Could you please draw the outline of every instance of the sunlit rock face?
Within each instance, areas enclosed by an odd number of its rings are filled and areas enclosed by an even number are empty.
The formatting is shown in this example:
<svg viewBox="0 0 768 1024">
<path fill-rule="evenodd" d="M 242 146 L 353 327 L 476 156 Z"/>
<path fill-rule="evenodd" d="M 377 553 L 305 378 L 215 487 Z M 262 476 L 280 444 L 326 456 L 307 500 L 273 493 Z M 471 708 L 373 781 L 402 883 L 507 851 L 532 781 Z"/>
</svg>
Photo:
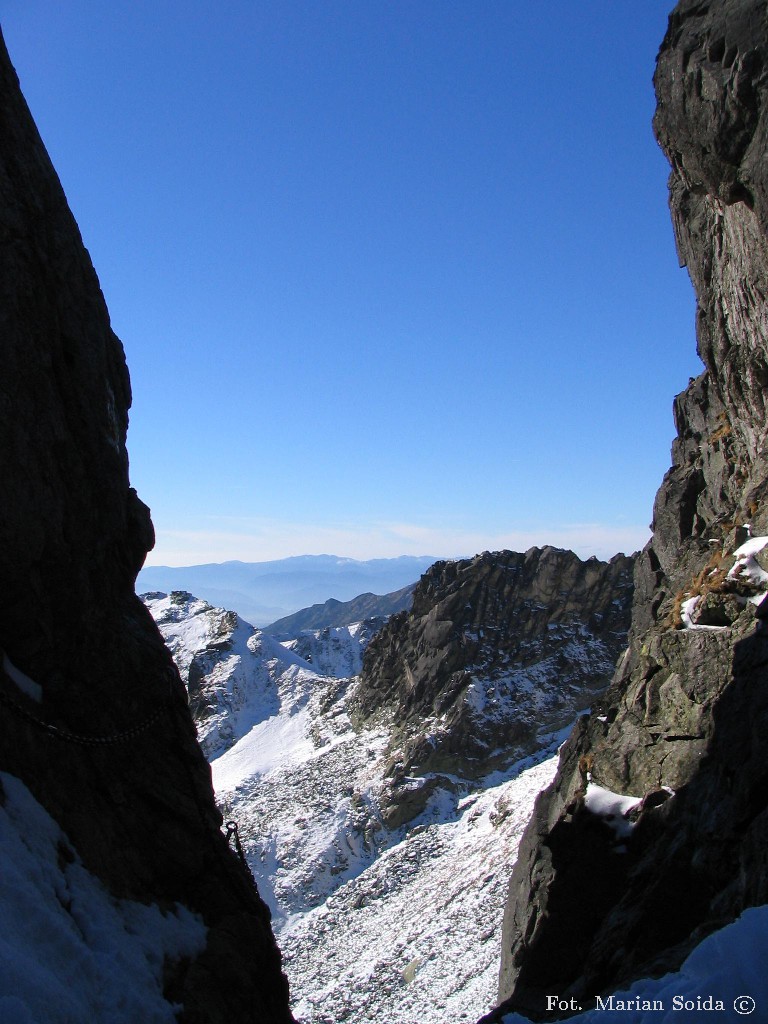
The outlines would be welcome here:
<svg viewBox="0 0 768 1024">
<path fill-rule="evenodd" d="M 764 1 L 734 0 L 712 3 L 685 0 L 675 8 L 657 61 L 655 132 L 671 164 L 670 205 L 681 263 L 687 266 L 696 293 L 698 349 L 706 369 L 675 401 L 676 434 L 670 468 L 655 501 L 653 538 L 638 560 L 630 651 L 618 669 L 601 710 L 580 723 L 563 750 L 557 779 L 539 801 L 513 874 L 506 914 L 499 996 L 507 1007 L 544 1019 L 547 993 L 582 1001 L 636 978 L 675 969 L 701 938 L 751 905 L 767 902 L 768 794 L 768 691 L 765 686 L 768 645 L 761 618 L 766 585 L 764 548 L 768 527 L 768 461 L 765 387 L 768 380 L 768 75 L 768 18 Z M 626 819 L 627 835 L 618 836 L 613 822 L 590 807 L 590 785 L 643 801 Z"/>
<path fill-rule="evenodd" d="M 182 682 L 150 616 L 133 592 L 135 576 L 154 539 L 148 511 L 130 487 L 125 441 L 131 390 L 122 348 L 112 331 L 100 286 L 60 186 L 22 96 L 4 47 L 0 53 L 0 243 L 0 343 L 3 357 L 0 396 L 2 506 L 0 510 L 0 579 L 2 587 L 0 702 L 0 768 L 23 782 L 57 824 L 86 868 L 116 897 L 167 907 L 178 902 L 201 917 L 208 931 L 204 952 L 166 965 L 167 998 L 184 1006 L 182 1019 L 190 1021 L 290 1021 L 286 987 L 266 910 L 250 879 L 222 837 L 207 765 L 199 752 Z"/>
<path fill-rule="evenodd" d="M 611 677 L 617 658 L 626 646 L 632 594 L 632 558 L 621 555 L 606 563 L 593 558 L 583 561 L 572 552 L 545 546 L 522 553 L 507 551 L 480 554 L 473 559 L 436 563 L 422 578 L 415 590 L 412 610 L 393 617 L 368 647 L 355 703 L 357 718 L 368 723 L 387 716 L 394 723 L 387 772 L 393 786 L 386 819 L 397 824 L 418 814 L 433 788 L 450 786 L 452 779 L 476 779 L 530 754 L 546 744 L 546 737 L 570 724 L 578 713 L 598 699 Z"/>
</svg>

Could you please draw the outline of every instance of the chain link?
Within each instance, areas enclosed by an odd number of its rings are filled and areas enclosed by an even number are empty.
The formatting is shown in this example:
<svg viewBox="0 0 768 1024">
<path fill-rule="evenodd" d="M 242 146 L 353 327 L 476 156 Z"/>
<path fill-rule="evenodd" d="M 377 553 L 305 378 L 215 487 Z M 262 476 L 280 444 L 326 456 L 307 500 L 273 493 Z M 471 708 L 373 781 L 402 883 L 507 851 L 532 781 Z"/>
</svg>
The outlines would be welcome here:
<svg viewBox="0 0 768 1024">
<path fill-rule="evenodd" d="M 232 820 L 225 822 L 224 826 L 227 830 L 226 837 L 228 843 L 234 838 L 234 848 L 242 863 L 248 867 L 239 835 L 238 826 L 237 821 Z"/>
<path fill-rule="evenodd" d="M 226 821 L 224 827 L 227 829 L 226 836 L 227 843 L 230 844 L 230 840 L 234 839 L 234 850 L 251 879 L 258 892 L 258 888 L 255 878 L 245 855 L 240 838 L 237 821 L 232 820 Z"/>
<path fill-rule="evenodd" d="M 129 741 L 147 730 L 170 711 L 170 702 L 165 702 L 146 719 L 137 725 L 125 730 L 104 736 L 98 736 L 75 733 L 65 729 L 61 729 L 35 715 L 0 689 L 0 702 L 24 719 L 40 728 L 51 736 L 62 741 L 89 746 L 96 746 L 114 744 Z"/>
<path fill-rule="evenodd" d="M 36 726 L 58 740 L 86 746 L 100 746 L 125 742 L 145 732 L 166 715 L 172 716 L 172 705 L 170 699 L 164 702 L 146 719 L 134 727 L 105 736 L 99 736 L 80 734 L 61 729 L 35 715 L 11 697 L 0 688 L 0 703 L 10 709 L 20 717 Z M 225 823 L 227 845 L 234 838 L 234 851 L 241 862 L 258 896 L 258 887 L 245 855 L 240 838 L 237 822 L 230 820 Z M 189 766 L 185 763 L 185 768 L 190 777 L 190 783 L 194 800 L 204 826 L 208 827 L 207 818 L 201 805 L 194 778 L 192 778 Z"/>
<path fill-rule="evenodd" d="M 167 714 L 171 716 L 172 706 L 170 700 L 165 701 L 146 719 L 134 727 L 104 736 L 98 736 L 75 733 L 59 728 L 37 716 L 15 700 L 0 688 L 0 703 L 8 708 L 25 720 L 33 724 L 58 740 L 86 746 L 100 746 L 121 743 L 134 738 L 147 730 Z M 258 895 L 258 887 L 245 855 L 240 838 L 237 822 L 230 820 L 225 823 L 227 845 L 234 839 L 234 851 L 238 857 Z M 184 764 L 189 775 L 193 797 L 205 829 L 208 827 L 207 817 L 200 803 L 197 787 L 188 765 Z"/>
</svg>

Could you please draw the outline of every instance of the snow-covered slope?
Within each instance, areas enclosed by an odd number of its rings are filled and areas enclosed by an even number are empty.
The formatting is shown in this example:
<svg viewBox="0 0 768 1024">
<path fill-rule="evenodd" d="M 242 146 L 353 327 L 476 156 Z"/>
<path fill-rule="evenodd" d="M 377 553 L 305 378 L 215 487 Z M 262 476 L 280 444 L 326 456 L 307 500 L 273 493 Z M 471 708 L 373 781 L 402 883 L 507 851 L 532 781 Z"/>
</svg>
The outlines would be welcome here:
<svg viewBox="0 0 768 1024">
<path fill-rule="evenodd" d="M 101 882 L 87 871 L 67 837 L 17 777 L 0 772 L 0 916 L 0 1020 L 5 1024 L 70 1024 L 93 1021 L 109 1024 L 175 1024 L 175 1007 L 163 996 L 164 974 L 176 960 L 200 954 L 206 943 L 206 928 L 198 917 L 179 905 L 171 911 L 111 897 Z"/>
<path fill-rule="evenodd" d="M 187 679 L 225 820 L 234 820 L 250 866 L 268 905 L 290 982 L 295 1016 L 304 1024 L 352 1020 L 359 1024 L 407 1024 L 475 1019 L 494 1004 L 500 951 L 501 908 L 517 843 L 537 793 L 553 776 L 556 738 L 538 756 L 472 782 L 456 777 L 446 789 L 438 778 L 422 812 L 405 827 L 387 829 L 380 813 L 390 785 L 384 755 L 391 745 L 394 722 L 384 713 L 371 728 L 353 728 L 348 711 L 354 705 L 362 654 L 371 636 L 371 624 L 302 633 L 278 642 L 229 613 L 179 592 L 144 597 Z M 425 778 L 413 778 L 413 787 L 423 787 Z"/>
<path fill-rule="evenodd" d="M 143 599 L 156 621 L 187 686 L 201 744 L 208 760 L 215 760 L 239 739 L 280 713 L 285 717 L 299 711 L 321 676 L 345 677 L 359 671 L 362 649 L 370 638 L 371 625 L 358 624 L 295 637 L 282 642 L 253 627 L 234 612 L 214 607 L 184 591 L 174 591 L 169 596 L 158 592 L 143 595 Z"/>
<path fill-rule="evenodd" d="M 446 791 L 437 792 L 420 825 L 390 838 L 392 844 L 314 910 L 294 917 L 278 929 L 278 938 L 291 977 L 294 1013 L 301 1022 L 353 1021 L 357 1024 L 415 1024 L 472 1021 L 494 1005 L 497 986 L 502 906 L 514 853 L 538 793 L 554 776 L 554 759 L 550 758 L 503 783 L 471 792 L 457 804 Z"/>
<path fill-rule="evenodd" d="M 582 1001 L 572 998 L 559 1000 L 552 995 L 551 1009 L 563 1011 L 578 1009 L 583 1011 L 567 1018 L 574 1024 L 666 1024 L 711 1020 L 734 1021 L 764 1021 L 768 1012 L 768 977 L 764 969 L 768 954 L 768 905 L 748 909 L 734 922 L 708 936 L 692 952 L 678 971 L 656 978 L 641 979 L 626 990 Z M 509 1013 L 502 1016 L 500 1024 L 531 1024 L 528 1018 L 516 1013 Z"/>
</svg>

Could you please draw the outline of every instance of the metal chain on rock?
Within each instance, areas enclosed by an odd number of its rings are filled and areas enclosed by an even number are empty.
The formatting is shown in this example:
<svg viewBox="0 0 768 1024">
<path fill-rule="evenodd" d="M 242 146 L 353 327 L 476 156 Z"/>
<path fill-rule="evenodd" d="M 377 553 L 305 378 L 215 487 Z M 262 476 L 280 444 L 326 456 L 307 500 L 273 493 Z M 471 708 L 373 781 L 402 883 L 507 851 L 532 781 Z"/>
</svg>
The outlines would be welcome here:
<svg viewBox="0 0 768 1024">
<path fill-rule="evenodd" d="M 226 837 L 228 844 L 234 838 L 234 848 L 242 863 L 246 867 L 250 874 L 250 869 L 246 859 L 239 835 L 238 824 L 233 820 L 229 820 L 224 826 L 227 830 Z"/>
<path fill-rule="evenodd" d="M 59 740 L 85 746 L 98 746 L 121 743 L 134 738 L 147 730 L 163 717 L 169 715 L 174 722 L 180 725 L 172 713 L 172 704 L 170 699 L 166 700 L 149 716 L 136 726 L 104 736 L 98 736 L 75 733 L 58 727 L 34 714 L 0 688 L 0 703 L 11 710 L 20 717 L 41 729 L 49 735 Z M 234 840 L 234 850 L 246 871 L 258 894 L 258 886 L 245 856 L 236 822 L 232 820 L 225 823 L 227 844 Z M 206 830 L 208 826 L 206 811 L 201 805 L 196 783 L 189 766 L 185 763 L 185 768 L 188 774 L 194 801 L 198 808 L 201 820 Z"/>
<path fill-rule="evenodd" d="M 75 733 L 58 727 L 35 715 L 0 689 L 0 702 L 24 719 L 40 728 L 50 735 L 60 740 L 81 745 L 97 746 L 107 744 L 113 744 L 128 741 L 147 730 L 164 716 L 170 709 L 170 702 L 164 702 L 149 716 L 137 725 L 121 731 L 104 736 L 99 736 Z"/>
<path fill-rule="evenodd" d="M 230 840 L 234 840 L 234 849 L 249 877 L 258 895 L 259 892 L 258 885 L 245 855 L 239 835 L 238 825 L 236 821 L 231 820 L 226 822 L 224 826 L 227 830 L 226 837 L 227 843 L 230 844 Z"/>
</svg>

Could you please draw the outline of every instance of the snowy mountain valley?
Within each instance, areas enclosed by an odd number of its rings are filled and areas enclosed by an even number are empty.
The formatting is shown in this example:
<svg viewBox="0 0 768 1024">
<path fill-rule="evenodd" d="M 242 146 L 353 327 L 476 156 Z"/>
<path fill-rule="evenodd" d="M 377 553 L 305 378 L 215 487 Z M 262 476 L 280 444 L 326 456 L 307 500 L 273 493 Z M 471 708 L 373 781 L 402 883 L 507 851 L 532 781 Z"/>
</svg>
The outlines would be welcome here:
<svg viewBox="0 0 768 1024">
<path fill-rule="evenodd" d="M 562 1019 L 607 1024 L 767 1018 L 768 896 L 768 605 L 768 23 L 765 0 L 680 0 L 671 15 L 656 68 L 656 135 L 671 164 L 669 196 L 677 248 L 696 292 L 697 348 L 705 369 L 675 398 L 673 456 L 654 503 L 652 540 L 638 556 L 602 562 L 543 547 L 427 566 L 407 605 L 384 621 L 327 623 L 274 635 L 179 589 L 137 598 L 134 581 L 155 539 L 150 514 L 130 483 L 126 440 L 131 391 L 123 347 L 114 333 L 96 273 L 0 39 L 0 231 L 3 358 L 0 539 L 0 856 L 0 1018 L 4 1024 L 296 1024 L 448 1024 L 461 1020 L 503 1024 Z"/>
<path fill-rule="evenodd" d="M 388 698 L 371 700 L 381 660 L 370 652 L 374 636 L 391 652 L 392 640 L 382 619 L 273 636 L 184 592 L 143 596 L 186 682 L 201 744 L 211 764 L 214 789 L 225 820 L 233 823 L 262 897 L 267 902 L 291 987 L 293 1012 L 301 1024 L 405 1024 L 433 1020 L 472 1021 L 495 1004 L 500 950 L 501 914 L 512 860 L 537 794 L 553 778 L 556 752 L 577 712 L 596 696 L 596 680 L 607 679 L 625 638 L 631 592 L 631 559 L 582 563 L 569 552 L 533 549 L 525 555 L 503 552 L 457 563 L 438 563 L 417 585 L 414 611 L 395 618 L 402 658 L 409 657 L 408 627 L 418 630 L 423 658 L 425 624 L 440 620 L 442 654 L 456 649 L 456 662 L 442 678 L 429 657 L 417 670 L 431 686 L 431 715 L 420 714 L 418 729 L 399 705 L 410 670 Z M 496 636 L 493 644 L 467 646 L 470 628 Z M 511 629 L 521 601 L 529 605 L 528 624 Z M 444 755 L 431 763 L 417 753 L 427 748 Z M 545 593 L 548 577 L 557 581 L 560 598 Z M 582 575 L 590 592 L 573 599 Z M 484 747 L 467 742 L 471 735 L 493 741 Z M 493 582 L 493 602 L 477 603 Z M 571 672 L 558 655 L 565 644 Z"/>
</svg>

